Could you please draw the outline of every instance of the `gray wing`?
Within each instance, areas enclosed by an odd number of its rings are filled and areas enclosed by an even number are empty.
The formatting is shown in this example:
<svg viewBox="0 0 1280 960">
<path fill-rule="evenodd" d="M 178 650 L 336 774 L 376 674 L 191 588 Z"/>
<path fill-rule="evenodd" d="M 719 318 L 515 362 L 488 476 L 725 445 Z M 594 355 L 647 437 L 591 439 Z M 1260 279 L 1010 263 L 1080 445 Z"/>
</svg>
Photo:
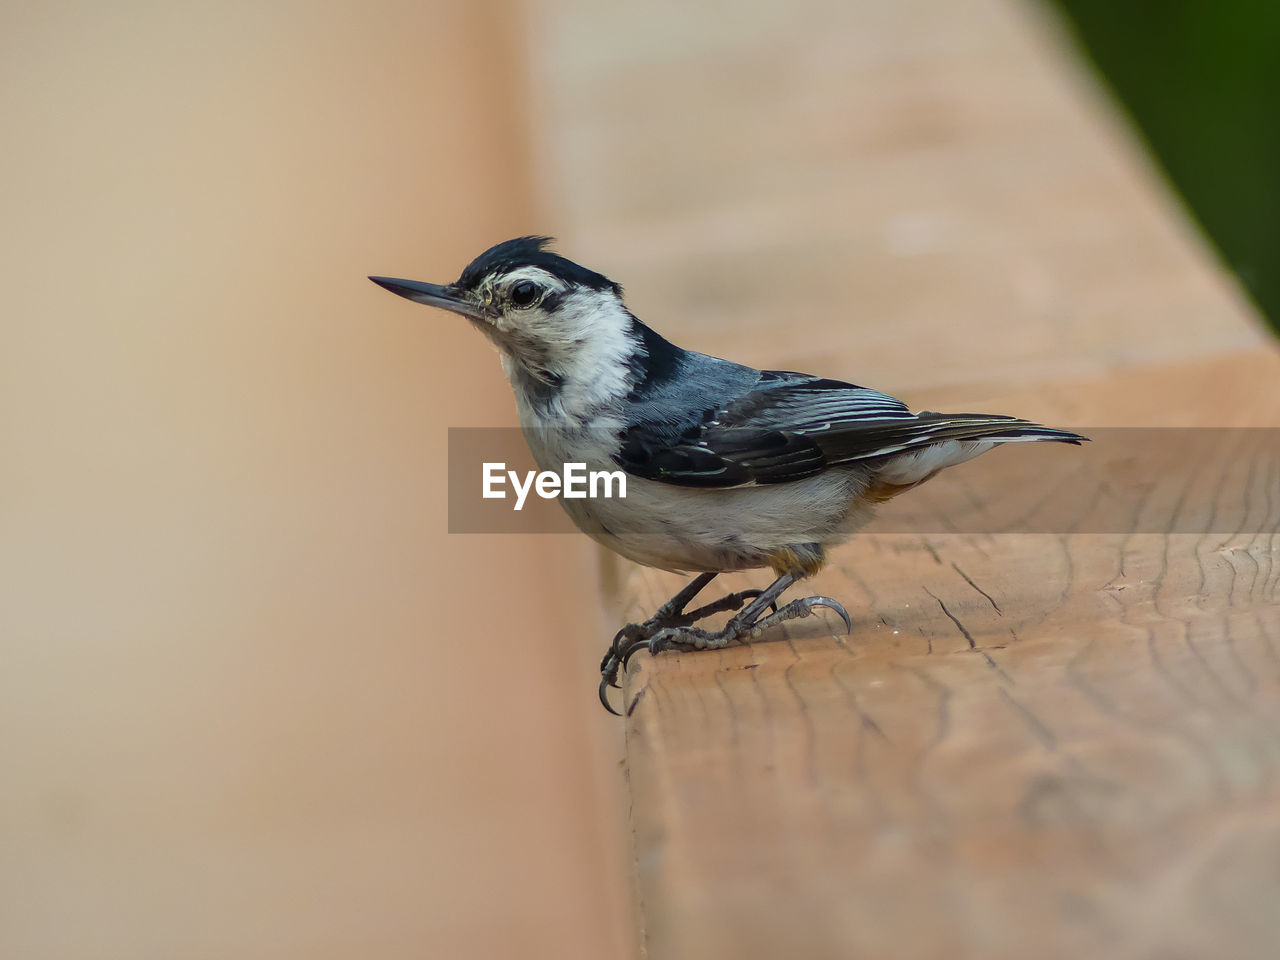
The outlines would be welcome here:
<svg viewBox="0 0 1280 960">
<path fill-rule="evenodd" d="M 675 406 L 663 411 L 641 409 L 640 416 L 625 429 L 616 461 L 628 474 L 682 486 L 724 488 L 744 485 L 785 483 L 811 477 L 832 466 L 863 461 L 871 462 L 903 451 L 948 440 L 991 439 L 1042 439 L 1078 443 L 1082 437 L 1011 417 L 970 414 L 911 413 L 903 402 L 880 392 L 849 383 L 780 371 L 763 371 L 753 386 L 729 400 L 676 414 Z"/>
</svg>

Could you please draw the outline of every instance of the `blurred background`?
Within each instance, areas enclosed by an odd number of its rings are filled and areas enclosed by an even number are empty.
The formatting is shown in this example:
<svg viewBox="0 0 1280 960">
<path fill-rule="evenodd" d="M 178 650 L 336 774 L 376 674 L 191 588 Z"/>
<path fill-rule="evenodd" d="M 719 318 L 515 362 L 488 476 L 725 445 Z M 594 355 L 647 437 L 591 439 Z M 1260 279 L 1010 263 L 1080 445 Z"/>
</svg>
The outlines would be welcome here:
<svg viewBox="0 0 1280 960">
<path fill-rule="evenodd" d="M 1223 0 L 1210 4 L 1195 0 L 1053 0 L 1053 6 L 1063 13 L 1083 53 L 1098 68 L 1170 180 L 1223 258 L 1273 327 L 1280 331 L 1280 125 L 1277 121 L 1277 104 L 1280 100 L 1280 5 L 1256 0 Z"/>
<path fill-rule="evenodd" d="M 511 2 L 357 3 L 290 2 L 5 4 L 0 25 L 3 315 L 0 340 L 0 955 L 7 958 L 280 957 L 605 957 L 630 955 L 629 888 L 617 734 L 595 701 L 593 673 L 606 635 L 595 563 L 578 538 L 447 537 L 446 427 L 514 423 L 511 399 L 492 350 L 469 329 L 376 289 L 368 273 L 453 279 L 470 257 L 499 238 L 558 226 L 538 200 L 531 159 L 523 9 Z"/>
<path fill-rule="evenodd" d="M 641 316 L 701 317 L 685 342 L 710 350 L 737 326 L 777 323 L 758 295 L 767 272 L 835 277 L 862 290 L 870 343 L 909 333 L 913 316 L 938 310 L 908 265 L 848 274 L 832 266 L 869 244 L 900 260 L 946 246 L 946 223 L 878 202 L 883 177 L 911 177 L 923 200 L 948 196 L 948 137 L 989 123 L 979 89 L 960 97 L 907 78 L 900 110 L 866 113 L 862 80 L 891 54 L 861 37 L 902 37 L 945 59 L 949 32 L 1005 28 L 939 16 L 921 41 L 910 18 L 880 4 L 653 4 L 627 11 L 578 0 L 152 3 L 68 2 L 0 8 L 0 216 L 0 771 L 0 956 L 20 958 L 449 956 L 626 957 L 635 949 L 619 732 L 596 705 L 592 670 L 617 612 L 601 609 L 601 561 L 579 537 L 448 537 L 445 501 L 446 427 L 511 425 L 513 406 L 491 349 L 462 324 L 391 297 L 364 280 L 369 273 L 448 281 L 486 245 L 525 232 L 559 234 L 564 252 L 623 279 Z M 1275 307 L 1276 131 L 1266 98 L 1242 99 L 1225 79 L 1275 69 L 1266 16 L 1205 28 L 1203 5 L 1093 4 L 1064 2 L 1199 218 L 1264 307 Z M 1004 305 L 1003 242 L 957 246 L 946 261 Z M 954 378 L 965 357 L 944 343 L 931 367 L 888 369 L 880 386 L 896 389 Z M 801 368 L 821 358 L 823 342 L 745 360 Z M 1023 271 L 1009 289 L 1035 306 L 1047 275 Z M 828 123 L 816 94 L 847 104 L 842 122 Z M 814 304 L 831 303 L 831 290 L 801 283 Z M 1016 337 L 998 349 L 1034 356 Z"/>
</svg>

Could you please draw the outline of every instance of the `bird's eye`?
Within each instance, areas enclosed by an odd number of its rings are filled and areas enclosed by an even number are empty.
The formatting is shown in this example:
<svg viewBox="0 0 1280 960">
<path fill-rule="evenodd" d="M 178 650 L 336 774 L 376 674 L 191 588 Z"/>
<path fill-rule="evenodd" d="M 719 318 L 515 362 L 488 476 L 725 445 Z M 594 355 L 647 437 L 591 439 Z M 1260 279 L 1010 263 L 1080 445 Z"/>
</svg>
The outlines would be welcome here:
<svg viewBox="0 0 1280 960">
<path fill-rule="evenodd" d="M 526 280 L 517 283 L 511 288 L 509 296 L 513 305 L 517 307 L 527 307 L 533 304 L 538 298 L 541 291 L 537 284 Z"/>
</svg>

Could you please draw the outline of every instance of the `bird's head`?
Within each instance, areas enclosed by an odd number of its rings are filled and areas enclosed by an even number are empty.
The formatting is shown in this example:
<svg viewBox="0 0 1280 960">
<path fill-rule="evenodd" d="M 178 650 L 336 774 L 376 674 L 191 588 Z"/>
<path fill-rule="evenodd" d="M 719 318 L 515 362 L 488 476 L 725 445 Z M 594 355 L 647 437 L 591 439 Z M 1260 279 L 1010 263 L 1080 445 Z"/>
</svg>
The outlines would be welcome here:
<svg viewBox="0 0 1280 960">
<path fill-rule="evenodd" d="M 634 349 L 633 318 L 623 305 L 620 285 L 547 249 L 550 237 L 530 236 L 504 241 L 481 254 L 466 267 L 457 281 L 444 285 L 374 276 L 369 279 L 390 291 L 411 300 L 464 315 L 496 344 L 507 362 L 508 375 L 529 377 L 546 386 L 557 387 L 571 380 L 600 373 L 600 366 L 624 360 L 627 351 Z"/>
</svg>

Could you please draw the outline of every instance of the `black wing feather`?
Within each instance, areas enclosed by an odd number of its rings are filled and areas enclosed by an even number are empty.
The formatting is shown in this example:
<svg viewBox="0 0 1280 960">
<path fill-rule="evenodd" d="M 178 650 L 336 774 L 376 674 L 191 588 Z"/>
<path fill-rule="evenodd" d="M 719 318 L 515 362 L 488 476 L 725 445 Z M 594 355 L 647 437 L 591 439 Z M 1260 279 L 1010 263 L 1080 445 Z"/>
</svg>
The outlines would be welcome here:
<svg viewBox="0 0 1280 960">
<path fill-rule="evenodd" d="M 634 423 L 624 431 L 617 462 L 629 474 L 682 486 L 722 488 L 753 484 L 785 483 L 816 475 L 830 466 L 885 457 L 911 448 L 948 440 L 986 437 L 1050 439 L 1076 443 L 1084 438 L 1014 418 L 989 415 L 912 413 L 901 401 L 873 390 L 848 383 L 778 371 L 765 371 L 751 390 L 732 401 L 703 414 L 700 422 L 674 423 L 672 417 Z"/>
</svg>

